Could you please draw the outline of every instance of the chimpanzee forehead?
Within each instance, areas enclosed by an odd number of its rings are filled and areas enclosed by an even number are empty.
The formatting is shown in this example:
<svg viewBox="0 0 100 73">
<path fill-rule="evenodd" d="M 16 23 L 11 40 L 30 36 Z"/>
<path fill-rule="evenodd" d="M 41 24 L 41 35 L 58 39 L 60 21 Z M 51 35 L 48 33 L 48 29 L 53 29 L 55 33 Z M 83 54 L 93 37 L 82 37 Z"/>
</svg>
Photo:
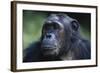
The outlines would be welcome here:
<svg viewBox="0 0 100 73">
<path fill-rule="evenodd" d="M 56 21 L 66 24 L 70 24 L 70 22 L 74 20 L 74 19 L 70 17 L 66 14 L 51 14 L 47 19 L 46 21 Z"/>
<path fill-rule="evenodd" d="M 55 14 L 51 14 L 47 19 L 47 21 L 52 21 L 59 20 L 59 17 Z"/>
</svg>

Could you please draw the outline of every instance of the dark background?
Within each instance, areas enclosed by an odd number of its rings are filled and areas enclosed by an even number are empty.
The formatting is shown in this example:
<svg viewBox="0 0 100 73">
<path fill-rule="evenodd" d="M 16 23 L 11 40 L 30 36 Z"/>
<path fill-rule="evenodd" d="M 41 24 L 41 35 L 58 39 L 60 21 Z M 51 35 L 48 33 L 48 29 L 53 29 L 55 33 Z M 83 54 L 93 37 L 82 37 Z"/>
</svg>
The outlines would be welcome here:
<svg viewBox="0 0 100 73">
<path fill-rule="evenodd" d="M 63 13 L 65 12 L 52 12 L 48 11 L 50 12 L 44 11 L 39 11 L 27 10 L 23 10 L 23 49 L 27 48 L 32 42 L 38 41 L 41 35 L 41 30 L 44 22 L 47 17 L 50 13 Z M 77 20 L 80 24 L 80 32 L 83 37 L 88 39 L 89 40 L 90 40 L 91 30 L 91 17 L 90 13 L 75 13 L 67 12 L 64 14 L 66 14 L 71 17 Z"/>
</svg>

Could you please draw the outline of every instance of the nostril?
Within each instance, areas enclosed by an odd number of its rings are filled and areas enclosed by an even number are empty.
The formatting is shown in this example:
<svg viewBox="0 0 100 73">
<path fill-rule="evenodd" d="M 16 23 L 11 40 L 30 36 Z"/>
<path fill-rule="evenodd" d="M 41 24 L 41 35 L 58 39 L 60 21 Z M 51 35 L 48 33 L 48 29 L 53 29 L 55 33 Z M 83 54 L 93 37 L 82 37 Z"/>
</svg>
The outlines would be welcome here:
<svg viewBox="0 0 100 73">
<path fill-rule="evenodd" d="M 51 38 L 51 35 L 46 35 L 46 38 Z"/>
</svg>

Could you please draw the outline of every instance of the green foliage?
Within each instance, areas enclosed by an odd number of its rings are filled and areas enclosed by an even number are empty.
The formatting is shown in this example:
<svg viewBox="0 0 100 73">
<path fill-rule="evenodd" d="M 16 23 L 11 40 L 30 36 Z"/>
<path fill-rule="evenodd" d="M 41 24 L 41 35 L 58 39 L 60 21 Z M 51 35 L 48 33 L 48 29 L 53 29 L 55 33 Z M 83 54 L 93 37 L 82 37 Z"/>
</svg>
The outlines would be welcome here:
<svg viewBox="0 0 100 73">
<path fill-rule="evenodd" d="M 43 12 L 39 12 L 29 11 L 24 10 L 23 13 L 23 45 L 25 49 L 30 43 L 32 43 L 34 41 L 38 41 L 39 37 L 40 39 L 41 32 L 39 31 L 41 31 L 44 20 L 47 15 L 47 14 Z"/>
</svg>

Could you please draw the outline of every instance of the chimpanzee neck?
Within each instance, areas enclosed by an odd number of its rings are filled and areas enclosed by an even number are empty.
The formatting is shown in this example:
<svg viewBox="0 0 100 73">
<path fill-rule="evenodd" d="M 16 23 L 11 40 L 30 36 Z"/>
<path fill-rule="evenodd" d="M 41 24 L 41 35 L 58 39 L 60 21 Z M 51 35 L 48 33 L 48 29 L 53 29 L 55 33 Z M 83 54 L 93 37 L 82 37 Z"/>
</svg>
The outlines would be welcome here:
<svg viewBox="0 0 100 73">
<path fill-rule="evenodd" d="M 57 56 L 42 56 L 41 61 L 60 61 L 61 59 Z"/>
</svg>

